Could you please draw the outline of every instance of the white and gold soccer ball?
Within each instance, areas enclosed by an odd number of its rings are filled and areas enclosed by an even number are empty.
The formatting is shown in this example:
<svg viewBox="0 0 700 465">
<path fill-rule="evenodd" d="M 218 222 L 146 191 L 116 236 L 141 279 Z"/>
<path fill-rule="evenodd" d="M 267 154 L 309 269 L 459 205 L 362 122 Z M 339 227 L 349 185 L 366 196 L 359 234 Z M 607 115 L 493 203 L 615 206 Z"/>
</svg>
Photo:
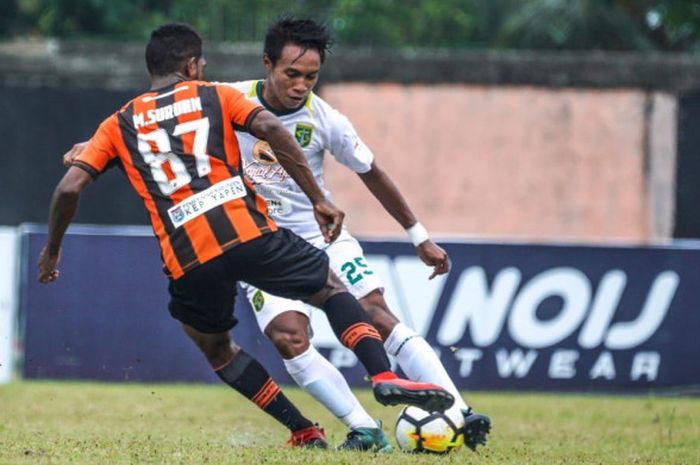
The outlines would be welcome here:
<svg viewBox="0 0 700 465">
<path fill-rule="evenodd" d="M 461 413 L 452 414 L 437 412 L 429 412 L 413 406 L 403 408 L 398 417 L 395 428 L 395 436 L 400 449 L 405 452 L 418 452 L 444 454 L 454 450 L 458 450 L 463 445 L 464 439 L 462 429 L 464 425 L 464 419 Z"/>
</svg>

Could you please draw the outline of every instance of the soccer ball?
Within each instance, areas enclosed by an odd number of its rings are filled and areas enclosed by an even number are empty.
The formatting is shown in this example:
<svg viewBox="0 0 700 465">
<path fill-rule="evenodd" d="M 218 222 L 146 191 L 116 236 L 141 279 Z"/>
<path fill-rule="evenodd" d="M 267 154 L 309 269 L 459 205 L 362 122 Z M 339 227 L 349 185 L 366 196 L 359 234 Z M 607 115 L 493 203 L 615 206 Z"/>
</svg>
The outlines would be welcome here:
<svg viewBox="0 0 700 465">
<path fill-rule="evenodd" d="M 417 452 L 441 454 L 445 454 L 453 450 L 458 450 L 463 445 L 464 439 L 462 428 L 464 424 L 464 417 L 459 413 L 454 415 L 438 412 L 429 412 L 413 406 L 408 406 L 403 409 L 398 416 L 395 428 L 395 436 L 400 449 L 406 452 Z"/>
</svg>

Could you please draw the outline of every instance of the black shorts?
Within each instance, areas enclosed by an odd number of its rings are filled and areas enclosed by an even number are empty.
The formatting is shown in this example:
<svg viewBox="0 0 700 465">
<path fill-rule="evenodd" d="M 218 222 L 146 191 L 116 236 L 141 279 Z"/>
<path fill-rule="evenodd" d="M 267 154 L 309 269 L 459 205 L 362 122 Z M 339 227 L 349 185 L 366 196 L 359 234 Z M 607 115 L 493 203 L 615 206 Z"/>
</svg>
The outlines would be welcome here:
<svg viewBox="0 0 700 465">
<path fill-rule="evenodd" d="M 217 257 L 188 271 L 179 279 L 170 281 L 169 290 L 171 297 L 168 309 L 174 318 L 204 333 L 218 333 L 230 330 L 237 322 L 233 315 L 237 281 L 244 281 L 269 293 L 285 298 L 306 300 L 321 289 L 326 283 L 329 265 L 327 255 L 287 229 L 281 228 L 276 232 L 264 235 L 260 238 L 235 246 Z"/>
</svg>

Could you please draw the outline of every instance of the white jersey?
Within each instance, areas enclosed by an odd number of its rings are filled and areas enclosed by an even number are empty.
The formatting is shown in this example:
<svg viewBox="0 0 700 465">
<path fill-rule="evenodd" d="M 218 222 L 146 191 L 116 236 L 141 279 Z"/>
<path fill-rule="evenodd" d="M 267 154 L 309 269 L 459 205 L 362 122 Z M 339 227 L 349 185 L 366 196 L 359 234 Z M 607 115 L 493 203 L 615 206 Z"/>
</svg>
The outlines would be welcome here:
<svg viewBox="0 0 700 465">
<path fill-rule="evenodd" d="M 357 173 L 369 172 L 374 155 L 358 136 L 354 128 L 348 119 L 315 94 L 310 93 L 303 106 L 296 110 L 281 112 L 271 109 L 262 96 L 263 80 L 253 80 L 227 84 L 239 90 L 250 100 L 260 104 L 277 116 L 299 143 L 314 176 L 326 197 L 330 200 L 331 196 L 322 179 L 324 153 L 328 152 L 344 165 Z M 321 234 L 313 213 L 313 208 L 308 198 L 296 183 L 286 172 L 276 160 L 267 142 L 259 139 L 246 132 L 236 131 L 241 153 L 244 173 L 253 183 L 258 193 L 267 200 L 269 213 L 280 226 L 291 230 L 306 240 L 311 240 Z"/>
</svg>

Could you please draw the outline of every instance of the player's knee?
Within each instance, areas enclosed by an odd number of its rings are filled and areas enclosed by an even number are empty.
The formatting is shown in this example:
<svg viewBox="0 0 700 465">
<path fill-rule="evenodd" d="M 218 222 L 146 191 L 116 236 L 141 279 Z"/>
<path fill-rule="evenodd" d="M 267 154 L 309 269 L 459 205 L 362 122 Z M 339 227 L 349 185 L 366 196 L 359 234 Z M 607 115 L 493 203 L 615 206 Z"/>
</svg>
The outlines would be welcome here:
<svg viewBox="0 0 700 465">
<path fill-rule="evenodd" d="M 305 331 L 299 330 L 288 330 L 284 331 L 276 331 L 271 333 L 269 337 L 275 347 L 282 357 L 286 359 L 290 359 L 302 354 L 308 349 L 310 344 L 308 336 Z"/>
<path fill-rule="evenodd" d="M 202 332 L 187 324 L 183 323 L 182 327 L 185 332 L 197 346 L 206 358 L 210 365 L 215 369 L 229 363 L 240 349 L 231 338 L 227 331 L 218 333 L 208 333 Z"/>
<path fill-rule="evenodd" d="M 309 320 L 307 316 L 300 312 L 292 311 L 288 311 L 280 314 L 271 321 L 265 329 L 265 334 L 271 341 L 283 358 L 290 359 L 302 354 L 309 348 L 309 336 L 308 332 Z"/>
<path fill-rule="evenodd" d="M 203 350 L 207 359 L 212 367 L 216 369 L 230 362 L 240 349 L 238 346 L 229 339 L 220 338 L 222 339 L 217 339 L 206 345 Z"/>
</svg>

